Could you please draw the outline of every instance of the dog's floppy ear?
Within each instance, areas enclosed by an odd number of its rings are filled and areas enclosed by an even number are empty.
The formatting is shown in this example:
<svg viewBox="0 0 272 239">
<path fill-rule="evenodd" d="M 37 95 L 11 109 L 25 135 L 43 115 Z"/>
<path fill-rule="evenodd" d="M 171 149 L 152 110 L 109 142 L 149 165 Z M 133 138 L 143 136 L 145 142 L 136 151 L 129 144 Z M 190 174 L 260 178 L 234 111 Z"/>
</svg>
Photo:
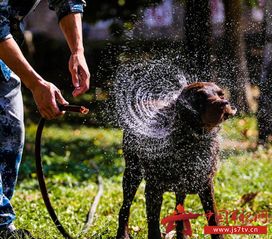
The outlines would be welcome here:
<svg viewBox="0 0 272 239">
<path fill-rule="evenodd" d="M 188 123 L 192 126 L 200 125 L 201 123 L 201 118 L 199 112 L 199 107 L 201 107 L 201 99 L 197 99 L 197 97 L 195 97 L 195 90 L 187 90 L 185 87 L 184 89 L 179 96 L 176 101 L 176 106 L 175 104 L 176 112 L 176 118 L 177 122 L 175 123 L 181 122 Z"/>
<path fill-rule="evenodd" d="M 204 108 L 205 96 L 205 92 L 201 83 L 196 83 L 189 85 L 183 89 L 183 90 L 180 95 L 178 102 L 181 104 L 186 108 L 188 108 L 193 111 L 196 111 L 196 113 L 201 113 L 203 106 Z"/>
</svg>

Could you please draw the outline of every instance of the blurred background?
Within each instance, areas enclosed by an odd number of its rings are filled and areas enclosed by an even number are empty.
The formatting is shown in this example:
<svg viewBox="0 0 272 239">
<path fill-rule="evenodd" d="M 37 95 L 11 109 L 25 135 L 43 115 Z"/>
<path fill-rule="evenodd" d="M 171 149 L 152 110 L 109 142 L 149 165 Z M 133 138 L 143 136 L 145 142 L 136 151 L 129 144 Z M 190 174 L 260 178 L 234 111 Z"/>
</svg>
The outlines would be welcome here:
<svg viewBox="0 0 272 239">
<path fill-rule="evenodd" d="M 91 91 L 76 100 L 71 97 L 72 85 L 68 69 L 69 49 L 58 27 L 57 20 L 54 12 L 49 10 L 47 0 L 42 0 L 37 9 L 25 19 L 25 42 L 23 49 L 25 55 L 37 71 L 46 79 L 56 84 L 70 102 L 84 105 L 90 108 L 91 114 L 83 117 L 76 114 L 67 114 L 59 120 L 48 122 L 44 131 L 42 150 L 45 174 L 51 197 L 60 219 L 71 234 L 76 235 L 82 226 L 89 208 L 97 192 L 97 175 L 103 176 L 104 192 L 97 209 L 94 223 L 87 234 L 89 238 L 113 238 L 116 232 L 118 213 L 122 200 L 122 174 L 124 170 L 124 164 L 122 148 L 122 133 L 116 122 L 112 90 L 117 68 L 130 59 L 154 59 L 168 58 L 194 80 L 205 81 L 214 81 L 223 87 L 239 111 L 236 117 L 224 123 L 221 132 L 221 165 L 215 180 L 215 195 L 219 210 L 246 212 L 253 216 L 263 212 L 271 212 L 272 204 L 271 168 L 272 148 L 270 143 L 272 130 L 272 2 L 268 0 L 161 0 L 155 1 L 141 0 L 137 1 L 117 0 L 87 0 L 83 21 L 85 53 L 91 73 Z M 27 228 L 41 238 L 61 238 L 50 220 L 42 201 L 36 177 L 34 160 L 34 146 L 36 127 L 40 117 L 29 91 L 23 88 L 25 106 L 26 142 L 18 187 L 13 203 L 18 215 L 17 226 Z M 146 238 L 146 226 L 144 202 L 144 184 L 142 184 L 131 208 L 132 215 L 130 229 L 133 238 Z M 172 214 L 175 204 L 175 199 L 172 193 L 165 194 L 161 217 Z M 202 233 L 207 221 L 203 218 L 192 222 L 193 238 L 210 238 Z M 185 203 L 185 209 L 194 213 L 202 213 L 202 208 L 198 197 L 191 195 Z M 268 235 L 244 235 L 226 236 L 226 238 L 271 238 L 271 226 Z M 254 225 L 269 225 L 269 222 L 257 221 Z M 241 222 L 232 222 L 233 225 L 241 225 Z"/>
<path fill-rule="evenodd" d="M 266 29 L 265 24 L 265 0 L 245 0 L 225 1 L 221 0 L 201 1 L 178 1 L 172 0 L 150 1 L 143 0 L 135 2 L 121 0 L 117 1 L 88 1 L 83 20 L 83 26 L 85 46 L 85 52 L 92 76 L 91 87 L 91 94 L 86 95 L 83 99 L 94 110 L 110 98 L 108 93 L 114 79 L 114 73 L 120 62 L 120 55 L 129 53 L 133 55 L 140 54 L 147 56 L 159 52 L 165 54 L 171 52 L 176 55 L 182 56 L 179 65 L 189 74 L 195 76 L 201 81 L 215 81 L 229 89 L 232 99 L 242 112 L 256 112 L 257 107 L 255 100 L 259 93 L 261 70 Z M 35 12 L 27 17 L 25 23 L 26 35 L 25 53 L 32 64 L 45 78 L 57 84 L 69 98 L 72 89 L 67 64 L 69 53 L 67 46 L 57 24 L 55 12 L 48 10 L 47 1 L 42 0 Z M 107 117 L 102 119 L 97 111 L 95 116 L 99 118 L 97 121 L 93 116 L 89 123 L 108 122 Z M 33 108 L 30 102 L 26 99 L 27 112 Z M 32 120 L 35 115 L 31 114 L 26 120 Z M 266 7 L 269 13 L 271 7 L 268 3 Z M 267 16 L 267 22 L 272 20 Z"/>
</svg>

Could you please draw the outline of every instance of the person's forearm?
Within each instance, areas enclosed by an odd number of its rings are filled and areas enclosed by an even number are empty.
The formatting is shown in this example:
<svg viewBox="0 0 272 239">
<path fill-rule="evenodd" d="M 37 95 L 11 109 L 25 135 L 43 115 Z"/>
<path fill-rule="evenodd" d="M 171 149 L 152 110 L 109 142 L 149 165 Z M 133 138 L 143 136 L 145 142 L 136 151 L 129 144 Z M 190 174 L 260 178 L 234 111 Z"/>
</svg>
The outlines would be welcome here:
<svg viewBox="0 0 272 239">
<path fill-rule="evenodd" d="M 33 97 L 40 112 L 43 117 L 47 119 L 52 119 L 58 116 L 64 114 L 58 109 L 57 102 L 64 104 L 69 104 L 62 96 L 59 89 L 51 83 L 44 80 L 31 66 L 25 58 L 17 44 L 12 37 L 8 39 L 0 42 L 0 59 L 4 61 L 6 65 L 8 65 L 10 69 L 18 75 L 27 88 L 31 90 Z"/>
<path fill-rule="evenodd" d="M 75 97 L 87 92 L 89 88 L 89 83 L 90 75 L 86 60 L 84 55 L 84 51 L 82 35 L 82 28 L 81 13 L 71 13 L 64 17 L 60 21 L 60 27 L 65 37 L 71 51 L 71 56 L 69 60 L 69 70 L 71 74 L 72 78 L 73 86 L 74 84 L 75 89 L 72 93 Z"/>
<path fill-rule="evenodd" d="M 0 42 L 0 59 L 2 59 L 5 63 L 13 72 L 19 76 L 22 81 L 26 86 L 28 89 L 33 90 L 34 89 L 36 84 L 41 80 L 42 80 L 41 76 L 34 70 L 25 58 L 22 53 L 19 47 L 13 38 L 8 39 Z"/>
<path fill-rule="evenodd" d="M 72 54 L 78 52 L 83 52 L 84 50 L 82 36 L 82 25 L 81 14 L 79 13 L 73 13 L 63 17 L 60 21 L 60 27 L 65 37 L 70 49 Z"/>
</svg>

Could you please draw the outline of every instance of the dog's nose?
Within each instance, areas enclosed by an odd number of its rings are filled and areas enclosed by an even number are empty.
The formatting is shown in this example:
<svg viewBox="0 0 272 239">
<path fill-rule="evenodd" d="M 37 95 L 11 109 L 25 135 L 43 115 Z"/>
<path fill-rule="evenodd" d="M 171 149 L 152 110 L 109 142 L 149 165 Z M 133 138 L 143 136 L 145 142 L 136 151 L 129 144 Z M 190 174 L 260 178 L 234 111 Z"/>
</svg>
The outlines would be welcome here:
<svg viewBox="0 0 272 239">
<path fill-rule="evenodd" d="M 221 103 L 222 106 L 228 105 L 229 103 L 229 101 L 227 100 L 222 100 Z"/>
<path fill-rule="evenodd" d="M 224 118 L 226 119 L 230 117 L 230 116 L 234 116 L 235 115 L 237 111 L 236 107 L 232 106 L 229 105 L 229 102 L 228 102 L 225 107 Z"/>
</svg>

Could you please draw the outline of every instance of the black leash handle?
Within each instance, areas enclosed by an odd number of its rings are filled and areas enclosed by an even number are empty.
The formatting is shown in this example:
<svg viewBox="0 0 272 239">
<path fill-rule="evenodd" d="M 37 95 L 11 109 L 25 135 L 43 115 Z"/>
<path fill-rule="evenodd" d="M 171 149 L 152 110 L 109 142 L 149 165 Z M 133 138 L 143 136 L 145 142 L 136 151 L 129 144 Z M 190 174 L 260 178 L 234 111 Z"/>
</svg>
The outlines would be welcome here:
<svg viewBox="0 0 272 239">
<path fill-rule="evenodd" d="M 41 118 L 37 129 L 35 143 L 35 149 L 36 169 L 37 177 L 38 179 L 41 192 L 45 205 L 51 218 L 59 231 L 63 236 L 66 239 L 73 239 L 73 238 L 64 228 L 59 220 L 51 203 L 46 185 L 43 170 L 41 154 L 41 139 L 43 130 L 45 123 L 45 119 Z M 88 109 L 82 106 L 68 105 L 60 105 L 59 108 L 62 111 L 78 112 L 83 114 L 87 114 L 89 111 Z"/>
</svg>

